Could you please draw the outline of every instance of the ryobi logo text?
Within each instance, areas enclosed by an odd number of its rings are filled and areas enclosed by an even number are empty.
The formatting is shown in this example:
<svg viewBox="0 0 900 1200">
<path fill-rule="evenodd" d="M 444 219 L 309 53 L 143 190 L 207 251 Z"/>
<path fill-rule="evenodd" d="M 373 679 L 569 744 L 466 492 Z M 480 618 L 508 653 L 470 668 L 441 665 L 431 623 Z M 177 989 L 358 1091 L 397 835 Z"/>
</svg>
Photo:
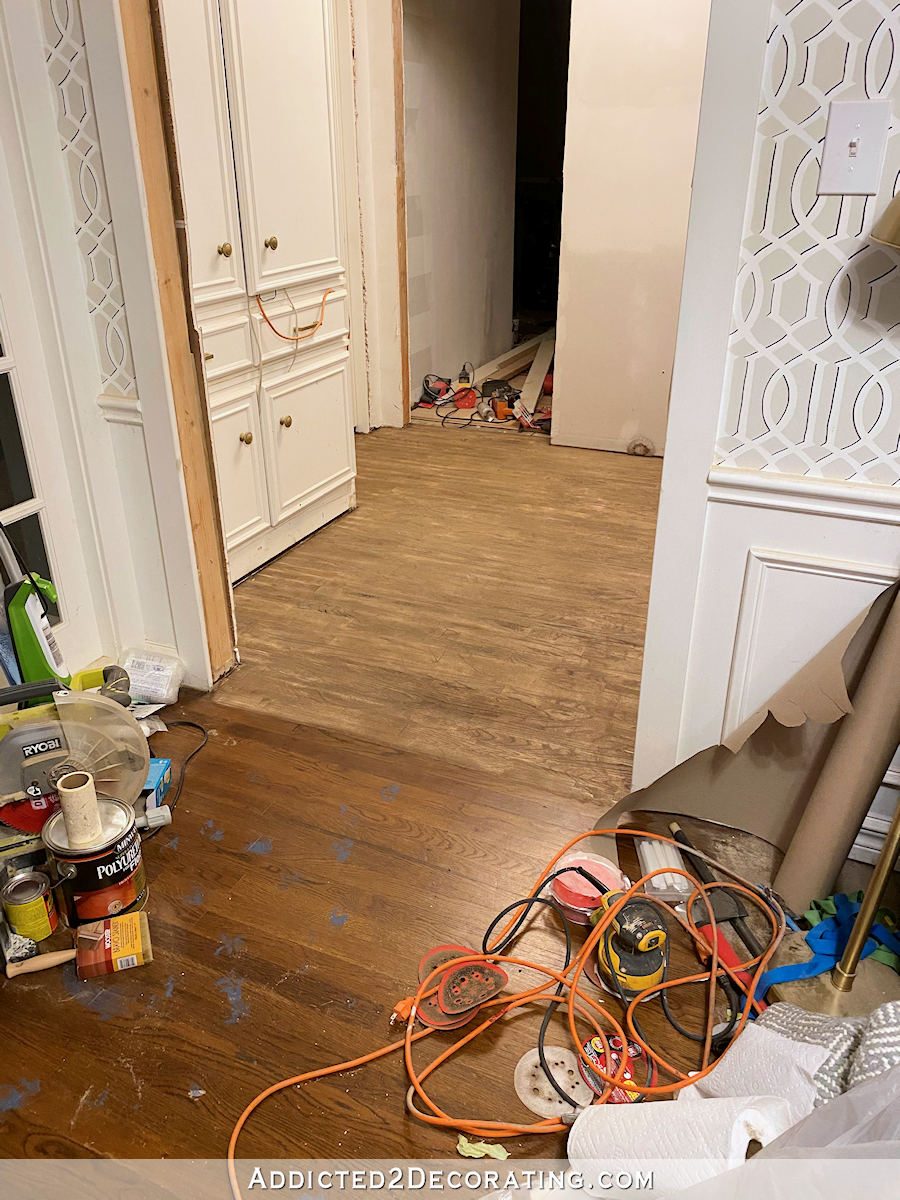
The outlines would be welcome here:
<svg viewBox="0 0 900 1200">
<path fill-rule="evenodd" d="M 56 737 L 23 746 L 23 755 L 26 759 L 46 752 L 52 750 L 58 750 L 62 748 L 62 742 L 60 738 Z"/>
</svg>

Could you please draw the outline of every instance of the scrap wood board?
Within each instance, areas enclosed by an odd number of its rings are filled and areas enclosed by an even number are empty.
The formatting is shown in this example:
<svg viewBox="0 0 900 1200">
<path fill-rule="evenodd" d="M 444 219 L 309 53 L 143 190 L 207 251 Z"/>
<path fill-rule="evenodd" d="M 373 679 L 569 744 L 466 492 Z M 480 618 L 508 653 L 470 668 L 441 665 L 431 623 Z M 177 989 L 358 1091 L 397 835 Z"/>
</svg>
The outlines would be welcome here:
<svg viewBox="0 0 900 1200">
<path fill-rule="evenodd" d="M 476 369 L 474 381 L 476 387 L 480 387 L 487 379 L 496 378 L 508 379 L 521 372 L 532 363 L 544 341 L 555 337 L 555 328 L 516 346 Z"/>
<path fill-rule="evenodd" d="M 555 328 L 544 335 L 538 346 L 521 393 L 521 402 L 529 414 L 534 414 L 544 390 L 544 382 L 552 364 L 555 352 Z"/>
</svg>

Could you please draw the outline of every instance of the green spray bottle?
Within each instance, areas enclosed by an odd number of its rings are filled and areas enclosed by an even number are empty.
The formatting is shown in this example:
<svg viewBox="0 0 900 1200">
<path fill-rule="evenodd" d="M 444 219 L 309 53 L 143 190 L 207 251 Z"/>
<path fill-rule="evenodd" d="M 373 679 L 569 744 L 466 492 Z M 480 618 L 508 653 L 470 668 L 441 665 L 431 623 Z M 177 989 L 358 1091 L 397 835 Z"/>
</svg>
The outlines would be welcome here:
<svg viewBox="0 0 900 1200">
<path fill-rule="evenodd" d="M 37 682 L 54 678 L 69 687 L 71 677 L 50 625 L 46 601 L 57 604 L 58 594 L 53 583 L 30 571 L 17 553 L 0 522 L 0 562 L 7 580 L 3 590 L 3 607 L 6 620 L 6 645 L 0 649 L 5 672 L 17 671 L 19 679 L 10 679 L 11 684 Z"/>
</svg>

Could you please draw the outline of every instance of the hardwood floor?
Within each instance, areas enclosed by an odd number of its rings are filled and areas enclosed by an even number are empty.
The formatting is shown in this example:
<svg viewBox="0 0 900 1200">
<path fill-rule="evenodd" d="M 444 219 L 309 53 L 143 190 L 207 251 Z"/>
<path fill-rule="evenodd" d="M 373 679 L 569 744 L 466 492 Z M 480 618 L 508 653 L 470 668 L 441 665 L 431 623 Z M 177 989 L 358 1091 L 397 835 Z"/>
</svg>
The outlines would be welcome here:
<svg viewBox="0 0 900 1200">
<path fill-rule="evenodd" d="M 488 772 L 508 785 L 529 783 L 556 797 L 585 801 L 585 815 L 608 808 L 629 786 L 661 460 L 551 447 L 543 437 L 497 435 L 488 430 L 417 429 L 383 430 L 358 440 L 360 508 L 237 587 L 236 604 L 243 667 L 217 691 L 220 703 L 259 706 L 264 711 Z"/>
<path fill-rule="evenodd" d="M 0 1080 L 0 1153 L 7 1156 L 222 1157 L 235 1119 L 252 1096 L 279 1078 L 376 1048 L 397 1035 L 387 1023 L 394 1003 L 414 990 L 418 958 L 441 940 L 477 943 L 493 913 L 530 889 L 547 857 L 627 788 L 659 466 L 652 461 L 568 451 L 503 436 L 473 447 L 463 433 L 384 431 L 360 443 L 360 508 L 241 586 L 236 595 L 244 665 L 214 693 L 179 709 L 211 730 L 208 748 L 193 762 L 173 826 L 146 846 L 153 964 L 80 985 L 71 966 L 0 983 L 0 1011 L 5 1037 Z M 406 1117 L 403 1063 L 393 1056 L 371 1067 L 276 1096 L 252 1119 L 239 1151 L 243 1157 L 452 1156 L 455 1138 Z M 526 1116 L 512 1093 L 513 1064 L 534 1042 L 537 1014 L 506 1021 L 432 1078 L 434 1096 L 456 1115 Z M 541 916 L 521 949 L 548 962 L 560 961 L 560 938 Z M 561 1137 L 506 1140 L 513 1156 L 560 1155 Z M 181 760 L 194 742 L 190 730 L 156 736 L 153 751 Z M 419 1062 L 431 1059 L 448 1035 L 435 1035 L 419 1047 Z M 659 1033 L 657 1012 L 641 1019 Z"/>
</svg>

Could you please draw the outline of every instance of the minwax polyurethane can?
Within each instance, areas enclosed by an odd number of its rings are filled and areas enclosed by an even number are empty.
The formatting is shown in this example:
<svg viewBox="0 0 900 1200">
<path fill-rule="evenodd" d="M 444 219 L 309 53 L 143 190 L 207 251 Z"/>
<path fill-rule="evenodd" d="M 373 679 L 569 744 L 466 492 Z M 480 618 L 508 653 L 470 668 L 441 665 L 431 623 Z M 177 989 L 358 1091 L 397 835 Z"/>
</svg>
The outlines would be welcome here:
<svg viewBox="0 0 900 1200">
<path fill-rule="evenodd" d="M 70 847 L 62 812 L 55 814 L 44 826 L 42 837 L 61 880 L 67 922 L 72 927 L 145 907 L 148 891 L 141 853 L 141 838 L 135 823 L 134 810 L 128 803 L 114 799 L 98 798 L 102 830 L 101 839 L 92 847 L 75 849 Z"/>
</svg>

